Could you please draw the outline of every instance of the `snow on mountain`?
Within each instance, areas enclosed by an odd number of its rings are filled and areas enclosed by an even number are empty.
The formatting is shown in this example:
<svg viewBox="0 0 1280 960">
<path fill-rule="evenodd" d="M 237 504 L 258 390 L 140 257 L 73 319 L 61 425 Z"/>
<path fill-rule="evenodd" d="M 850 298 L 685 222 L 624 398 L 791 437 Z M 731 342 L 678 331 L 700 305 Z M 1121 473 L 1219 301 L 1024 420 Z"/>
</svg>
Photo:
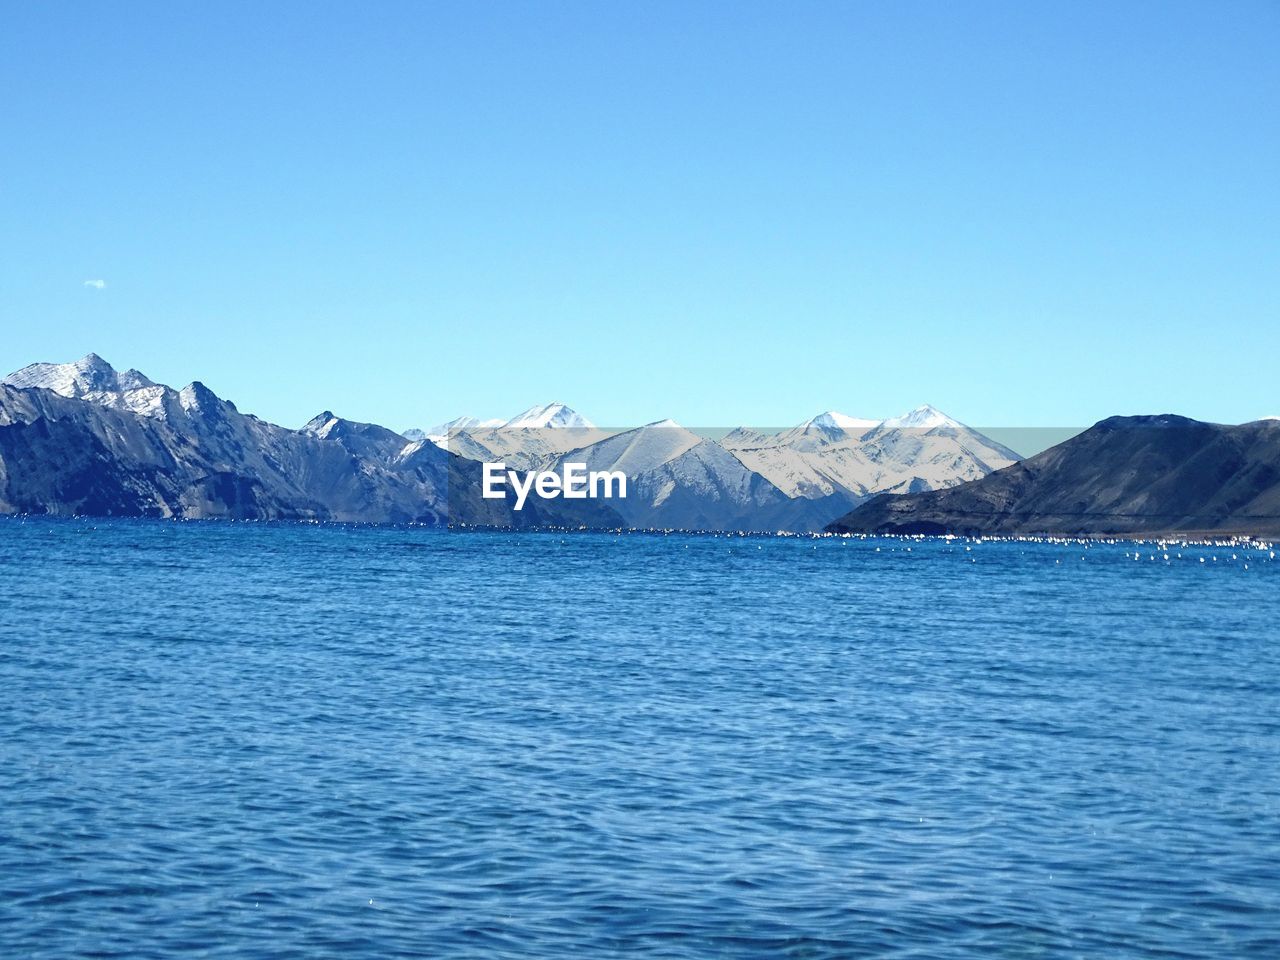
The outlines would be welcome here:
<svg viewBox="0 0 1280 960">
<path fill-rule="evenodd" d="M 468 416 L 462 416 L 437 425 L 425 430 L 414 428 L 403 431 L 400 435 L 412 443 L 429 442 L 442 449 L 448 450 L 451 435 L 456 441 L 469 431 L 485 430 L 503 426 L 505 421 L 499 418 L 484 419 Z"/>
<path fill-rule="evenodd" d="M 1017 453 L 929 405 L 923 405 L 897 418 L 891 418 L 864 435 L 860 443 L 861 450 L 871 463 L 893 469 L 886 473 L 876 492 L 904 489 L 913 492 L 942 488 L 981 478 L 1020 459 Z M 894 475 L 900 479 L 890 484 Z"/>
<path fill-rule="evenodd" d="M 766 477 L 789 496 L 818 499 L 838 494 L 862 497 L 869 493 L 867 481 L 876 471 L 856 449 L 857 441 L 880 422 L 828 411 L 812 418 L 795 427 L 773 434 L 766 434 L 739 428 L 721 441 L 744 465 Z"/>
<path fill-rule="evenodd" d="M 75 362 L 63 364 L 38 363 L 30 365 L 10 375 L 0 382 L 20 388 L 43 388 L 68 398 L 81 400 L 100 406 L 162 421 L 180 420 L 196 413 L 207 417 L 226 408 L 235 413 L 235 405 L 218 397 L 198 380 L 180 390 L 153 381 L 135 369 L 119 372 L 98 355 L 92 353 Z"/>
<path fill-rule="evenodd" d="M 733 450 L 734 454 L 745 466 L 767 478 L 789 496 L 819 499 L 842 491 L 860 498 L 872 492 L 871 485 L 878 471 L 862 457 L 856 448 L 846 445 L 831 445 L 814 449 L 797 449 L 784 444 Z"/>
<path fill-rule="evenodd" d="M 559 402 L 535 406 L 506 421 L 482 420 L 464 417 L 433 429 L 426 439 L 467 459 L 491 462 L 500 461 L 515 469 L 532 469 L 544 466 L 565 452 L 594 443 L 608 435 L 565 404 Z"/>
<path fill-rule="evenodd" d="M 724 530 L 800 530 L 820 528 L 823 515 L 837 516 L 836 508 L 815 512 L 809 502 L 797 503 L 717 443 L 697 435 L 669 419 L 609 436 L 587 447 L 563 454 L 558 463 L 584 463 L 588 471 L 624 471 L 628 480 L 627 498 L 611 502 L 614 508 L 630 526 L 646 528 Z"/>
<path fill-rule="evenodd" d="M 339 425 L 340 421 L 331 411 L 324 411 L 305 424 L 299 431 L 324 439 Z"/>
<path fill-rule="evenodd" d="M 561 402 L 532 407 L 500 425 L 506 429 L 595 429 L 595 425 L 584 417 Z"/>
<path fill-rule="evenodd" d="M 338 417 L 330 411 L 324 411 L 302 427 L 299 432 L 321 439 L 337 442 L 355 455 L 376 460 L 388 461 L 400 455 L 414 442 L 391 430 L 375 424 L 357 422 Z"/>
<path fill-rule="evenodd" d="M 667 419 L 607 437 L 573 452 L 563 459 L 586 463 L 589 470 L 621 470 L 630 475 L 654 469 L 675 459 L 695 446 L 706 441 L 671 420 Z"/>
<path fill-rule="evenodd" d="M 751 429 L 744 426 L 739 426 L 731 431 L 718 441 L 725 449 L 732 450 L 742 447 L 760 446 L 771 442 L 771 434 Z"/>
<path fill-rule="evenodd" d="M 849 416 L 835 411 L 828 411 L 809 420 L 803 426 L 810 426 L 826 430 L 837 429 L 850 433 L 864 431 L 880 425 L 881 421 Z"/>
<path fill-rule="evenodd" d="M 466 432 L 478 432 L 501 428 L 506 429 L 594 429 L 594 424 L 563 403 L 555 402 L 535 406 L 507 420 L 500 418 L 483 419 L 464 415 L 432 427 L 427 430 L 413 429 L 405 431 L 403 435 L 410 439 L 444 438 L 451 434 Z"/>
<path fill-rule="evenodd" d="M 928 430 L 940 427 L 963 428 L 964 425 L 943 413 L 930 405 L 926 404 L 916 408 L 901 416 L 888 419 L 879 425 L 886 430 L 893 429 L 909 429 Z"/>
<path fill-rule="evenodd" d="M 840 443 L 859 438 L 878 425 L 879 421 L 851 417 L 831 410 L 810 419 L 795 427 L 775 435 L 769 445 L 793 447 L 799 449 L 814 449 L 821 446 Z"/>
<path fill-rule="evenodd" d="M 470 416 L 462 416 L 435 426 L 425 431 L 416 429 L 403 432 L 403 436 L 412 441 L 428 441 L 443 449 L 449 449 L 469 459 L 483 460 L 510 459 L 513 465 L 526 467 L 566 450 L 598 440 L 593 423 L 562 403 L 554 402 L 535 406 L 509 419 L 482 419 Z M 564 436 L 543 435 L 543 431 L 568 431 Z"/>
<path fill-rule="evenodd" d="M 20 388 L 45 388 L 68 398 L 82 398 L 89 394 L 121 393 L 130 390 L 156 385 L 138 371 L 132 369 L 120 374 L 106 361 L 92 352 L 83 358 L 71 363 L 37 363 L 29 365 L 5 377 L 3 383 Z"/>
<path fill-rule="evenodd" d="M 93 352 L 77 361 L 63 364 L 47 363 L 32 364 L 4 378 L 3 383 L 19 388 L 42 388 L 72 399 L 80 399 L 103 406 L 157 419 L 167 419 L 181 408 L 181 396 L 171 388 L 154 382 L 135 369 L 119 372 L 109 363 Z"/>
<path fill-rule="evenodd" d="M 332 519 L 348 521 L 441 523 L 448 514 L 444 488 L 438 477 L 352 452 L 360 443 L 373 450 L 384 428 L 346 422 L 327 412 L 302 430 L 292 430 L 237 411 L 236 406 L 197 381 L 179 391 L 132 376 L 116 375 L 106 362 L 92 357 L 62 370 L 27 371 L 20 379 L 27 387 L 0 386 L 0 421 L 15 429 L 0 432 L 0 472 L 8 481 L 0 497 L 0 511 L 199 517 Z M 406 444 L 404 439 L 386 430 L 393 451 Z M 37 384 L 57 385 L 71 397 Z"/>
<path fill-rule="evenodd" d="M 421 482 L 438 496 L 442 465 L 454 453 L 478 471 L 475 461 L 502 461 L 515 470 L 541 469 L 565 462 L 585 462 L 593 470 L 623 470 L 631 480 L 635 494 L 618 512 L 637 525 L 716 529 L 813 529 L 832 518 L 820 514 L 843 502 L 847 506 L 874 493 L 933 489 L 976 479 L 1015 460 L 1017 455 L 928 405 L 881 423 L 829 410 L 787 430 L 772 434 L 739 428 L 715 443 L 667 419 L 615 435 L 602 430 L 562 403 L 542 404 L 504 421 L 461 417 L 427 431 L 398 434 L 379 426 L 345 420 L 327 410 L 295 432 L 244 416 L 198 381 L 178 392 L 131 369 L 122 373 L 92 353 L 73 364 L 33 364 L 5 378 L 4 384 L 21 389 L 34 388 L 171 427 L 178 435 L 195 438 L 206 470 L 232 464 L 246 475 L 268 477 L 282 504 L 319 480 L 313 464 L 324 462 L 324 476 L 339 485 L 322 495 L 335 516 L 375 516 L 376 497 L 393 497 L 396 516 L 411 516 L 412 484 Z M 301 446 L 290 434 L 310 442 L 324 441 L 324 451 Z M 344 473 L 352 463 L 364 464 L 355 474 Z"/>
<path fill-rule="evenodd" d="M 424 437 L 445 437 L 451 433 L 472 430 L 483 430 L 503 426 L 506 422 L 500 418 L 484 419 L 468 416 L 462 416 L 435 426 L 426 431 L 416 431 Z"/>
<path fill-rule="evenodd" d="M 808 449 L 858 438 L 870 430 L 880 425 L 881 421 L 854 417 L 834 411 L 826 411 L 790 429 L 772 433 L 738 427 L 719 441 L 722 446 L 732 451 L 782 447 Z"/>
<path fill-rule="evenodd" d="M 833 411 L 820 415 L 792 429 L 766 437 L 738 431 L 726 438 L 726 446 L 748 467 L 764 476 L 790 496 L 816 499 L 842 492 L 855 497 L 866 497 L 876 493 L 910 489 L 931 489 L 981 477 L 1018 459 L 1015 454 L 932 407 L 924 405 L 904 415 L 881 422 L 853 418 Z"/>
</svg>

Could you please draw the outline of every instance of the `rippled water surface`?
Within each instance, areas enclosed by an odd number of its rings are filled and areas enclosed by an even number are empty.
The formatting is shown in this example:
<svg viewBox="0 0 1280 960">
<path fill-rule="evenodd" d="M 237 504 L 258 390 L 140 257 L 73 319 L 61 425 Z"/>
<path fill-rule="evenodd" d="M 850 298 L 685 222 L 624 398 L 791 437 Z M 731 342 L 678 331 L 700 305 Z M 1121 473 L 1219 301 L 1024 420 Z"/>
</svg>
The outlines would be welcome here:
<svg viewBox="0 0 1280 960">
<path fill-rule="evenodd" d="M 0 522 L 0 949 L 2 957 L 606 957 L 1280 957 L 1280 568 L 1267 551 L 1204 547 L 1093 545 L 578 535 L 441 534 L 420 530 L 253 524 L 7 520 Z"/>
</svg>

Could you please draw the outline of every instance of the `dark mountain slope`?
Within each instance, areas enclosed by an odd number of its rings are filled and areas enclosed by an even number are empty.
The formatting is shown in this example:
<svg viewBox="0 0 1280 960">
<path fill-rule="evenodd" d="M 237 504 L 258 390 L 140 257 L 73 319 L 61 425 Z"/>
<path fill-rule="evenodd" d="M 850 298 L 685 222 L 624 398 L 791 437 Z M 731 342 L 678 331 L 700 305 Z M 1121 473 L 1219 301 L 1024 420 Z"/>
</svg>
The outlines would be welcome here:
<svg viewBox="0 0 1280 960">
<path fill-rule="evenodd" d="M 245 415 L 201 385 L 192 384 L 165 406 L 165 416 L 144 416 L 36 388 L 20 389 L 0 384 L 0 511 L 69 514 L 277 519 L 385 520 L 439 522 L 444 498 L 410 477 L 358 459 L 341 445 L 282 428 Z"/>
<path fill-rule="evenodd" d="M 442 509 L 450 527 L 512 527 L 517 528 L 560 527 L 621 528 L 626 523 L 614 508 L 613 501 L 546 499 L 530 496 L 520 511 L 514 510 L 516 497 L 510 486 L 504 486 L 504 499 L 483 498 L 483 464 L 442 449 L 430 441 L 413 441 L 390 464 L 391 468 L 403 474 L 412 476 L 435 490 L 442 491 L 446 498 Z M 528 474 L 518 471 L 523 479 Z"/>
<path fill-rule="evenodd" d="M 1110 418 L 1058 446 L 975 481 L 948 489 L 901 496 L 879 496 L 827 527 L 832 532 L 1025 535 L 1038 534 L 1087 535 L 1177 533 L 1280 535 L 1280 421 L 1261 421 L 1235 426 L 1204 423 L 1173 415 Z"/>
<path fill-rule="evenodd" d="M 331 411 L 324 411 L 302 427 L 300 432 L 318 438 L 337 442 L 354 455 L 385 462 L 392 460 L 401 454 L 410 443 L 405 437 L 377 424 L 356 422 L 337 417 Z"/>
<path fill-rule="evenodd" d="M 539 501 L 516 513 L 509 501 L 481 499 L 481 464 L 458 457 L 429 443 L 413 444 L 377 425 L 352 423 L 326 414 L 323 423 L 296 432 L 242 413 L 197 382 L 181 391 L 149 383 L 147 414 L 134 412 L 133 404 L 63 396 L 48 389 L 0 384 L 0 513 L 238 519 L 306 519 L 383 523 L 409 522 L 507 527 L 548 526 L 622 526 L 622 520 L 610 507 L 593 502 Z"/>
</svg>

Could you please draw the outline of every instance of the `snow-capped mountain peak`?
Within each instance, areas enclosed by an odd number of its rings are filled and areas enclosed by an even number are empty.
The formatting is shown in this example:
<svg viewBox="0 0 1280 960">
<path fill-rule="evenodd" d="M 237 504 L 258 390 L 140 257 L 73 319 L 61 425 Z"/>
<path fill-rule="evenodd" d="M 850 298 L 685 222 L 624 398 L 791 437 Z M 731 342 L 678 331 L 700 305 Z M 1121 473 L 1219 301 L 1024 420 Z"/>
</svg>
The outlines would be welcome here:
<svg viewBox="0 0 1280 960">
<path fill-rule="evenodd" d="M 883 422 L 882 426 L 887 429 L 907 429 L 926 430 L 940 427 L 963 428 L 963 424 L 943 413 L 931 405 L 926 404 L 916 408 L 901 416 L 888 419 Z"/>
<path fill-rule="evenodd" d="M 69 398 L 80 398 L 90 394 L 117 393 L 157 386 L 139 371 L 131 369 L 120 374 L 106 361 L 93 352 L 78 360 L 71 363 L 37 363 L 26 366 L 4 378 L 3 383 L 20 388 L 44 388 Z"/>
<path fill-rule="evenodd" d="M 2 383 L 19 388 L 36 388 L 49 390 L 67 398 L 78 399 L 144 416 L 165 419 L 178 395 L 168 387 L 154 382 L 135 369 L 119 372 L 97 354 L 91 353 L 79 360 L 69 363 L 36 363 L 23 368 L 3 379 Z"/>
<path fill-rule="evenodd" d="M 314 417 L 301 428 L 301 432 L 324 438 L 338 425 L 339 420 L 333 412 L 326 410 Z"/>
<path fill-rule="evenodd" d="M 445 436 L 452 432 L 475 431 L 489 429 L 503 426 L 506 422 L 500 418 L 482 419 L 470 416 L 462 416 L 433 427 L 426 431 L 406 431 L 406 437 L 411 432 L 417 435 L 409 439 L 424 439 L 430 436 L 440 437 Z"/>
<path fill-rule="evenodd" d="M 503 429 L 594 429 L 595 425 L 562 402 L 553 403 L 532 407 L 501 425 Z"/>
<path fill-rule="evenodd" d="M 881 421 L 855 417 L 840 413 L 836 411 L 827 411 L 806 421 L 803 427 L 815 427 L 825 430 L 840 430 L 853 433 L 866 431 L 879 425 Z"/>
<path fill-rule="evenodd" d="M 224 408 L 236 409 L 230 401 L 225 401 L 220 398 L 201 381 L 194 381 L 177 392 L 178 400 L 182 408 L 190 413 L 214 414 L 219 412 Z"/>
</svg>

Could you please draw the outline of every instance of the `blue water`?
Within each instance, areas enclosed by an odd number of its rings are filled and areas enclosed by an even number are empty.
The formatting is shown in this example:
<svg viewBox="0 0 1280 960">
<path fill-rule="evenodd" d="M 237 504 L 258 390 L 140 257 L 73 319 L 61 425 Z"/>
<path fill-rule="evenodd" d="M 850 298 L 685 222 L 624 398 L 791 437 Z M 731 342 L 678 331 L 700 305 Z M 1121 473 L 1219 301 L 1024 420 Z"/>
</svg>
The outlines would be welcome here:
<svg viewBox="0 0 1280 960">
<path fill-rule="evenodd" d="M 1280 566 L 1264 551 L 1217 547 L 1100 546 L 926 541 L 447 533 L 300 525 L 0 520 L 0 956 L 7 957 L 1101 957 L 1280 957 Z"/>
</svg>

